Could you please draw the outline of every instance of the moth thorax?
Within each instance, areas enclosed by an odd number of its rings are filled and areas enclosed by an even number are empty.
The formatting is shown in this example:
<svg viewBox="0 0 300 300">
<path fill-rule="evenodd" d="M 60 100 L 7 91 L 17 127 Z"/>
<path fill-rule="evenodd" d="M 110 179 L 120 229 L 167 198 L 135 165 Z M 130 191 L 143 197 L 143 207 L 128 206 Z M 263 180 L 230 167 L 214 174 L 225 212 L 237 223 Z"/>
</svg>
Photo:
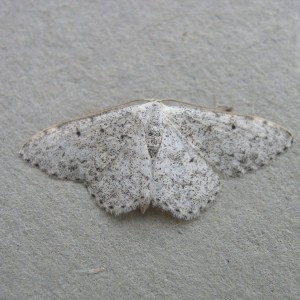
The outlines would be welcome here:
<svg viewBox="0 0 300 300">
<path fill-rule="evenodd" d="M 162 130 L 160 127 L 156 126 L 150 126 L 146 132 L 146 140 L 148 151 L 150 155 L 151 159 L 152 158 L 156 157 L 157 154 L 161 143 L 162 137 Z"/>
</svg>

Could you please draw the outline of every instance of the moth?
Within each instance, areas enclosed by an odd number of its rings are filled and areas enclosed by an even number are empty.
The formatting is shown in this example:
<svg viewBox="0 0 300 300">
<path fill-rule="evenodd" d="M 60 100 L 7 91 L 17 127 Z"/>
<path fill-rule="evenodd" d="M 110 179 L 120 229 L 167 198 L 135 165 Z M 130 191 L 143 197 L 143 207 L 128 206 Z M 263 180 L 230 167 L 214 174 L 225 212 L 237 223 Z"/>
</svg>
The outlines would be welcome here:
<svg viewBox="0 0 300 300">
<path fill-rule="evenodd" d="M 138 100 L 109 109 L 102 112 L 52 126 L 36 134 L 21 148 L 20 155 L 25 161 L 54 177 L 83 183 L 97 203 L 108 212 L 118 215 L 140 208 L 143 214 L 151 204 L 173 214 L 175 217 L 188 220 L 198 216 L 216 197 L 220 189 L 220 180 L 229 177 L 237 177 L 265 166 L 277 156 L 286 151 L 292 145 L 293 137 L 286 129 L 277 124 L 262 118 L 233 113 L 229 109 L 207 108 L 170 100 Z"/>
</svg>

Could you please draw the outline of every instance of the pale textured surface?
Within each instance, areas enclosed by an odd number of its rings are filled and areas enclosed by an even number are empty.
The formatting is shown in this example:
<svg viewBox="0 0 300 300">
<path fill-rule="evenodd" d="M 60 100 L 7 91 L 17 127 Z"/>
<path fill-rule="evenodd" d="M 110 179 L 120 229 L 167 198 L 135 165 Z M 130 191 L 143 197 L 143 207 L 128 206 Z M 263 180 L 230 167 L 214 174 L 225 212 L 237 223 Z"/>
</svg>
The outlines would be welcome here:
<svg viewBox="0 0 300 300">
<path fill-rule="evenodd" d="M 119 107 L 112 108 L 105 112 L 69 121 L 44 130 L 31 138 L 21 149 L 20 155 L 26 162 L 41 169 L 51 176 L 83 183 L 99 205 L 107 211 L 116 215 L 134 210 L 139 206 L 143 212 L 151 205 L 157 206 L 179 218 L 189 220 L 195 217 L 214 200 L 219 191 L 220 180 L 218 174 L 236 177 L 264 166 L 291 146 L 293 139 L 291 134 L 281 126 L 270 121 L 257 117 L 240 115 L 230 112 L 187 105 L 174 101 L 180 107 L 164 105 L 162 101 L 152 101 L 138 105 L 142 100 Z"/>
<path fill-rule="evenodd" d="M 299 188 L 300 171 L 299 122 L 300 100 L 299 1 L 145 1 L 5 1 L 1 2 L 0 92 L 1 117 L 0 222 L 0 291 L 2 299 L 244 299 L 295 299 L 299 298 Z M 95 205 L 82 185 L 71 182 L 51 179 L 37 169 L 31 168 L 18 157 L 18 152 L 24 141 L 43 127 L 90 112 L 138 98 L 163 98 L 180 99 L 206 106 L 213 106 L 215 99 L 219 104 L 233 106 L 236 111 L 251 115 L 258 115 L 287 127 L 295 136 L 295 142 L 288 152 L 266 168 L 238 179 L 228 180 L 216 202 L 201 216 L 190 223 L 167 217 L 157 209 L 151 209 L 144 215 L 134 212 L 117 218 L 106 213 Z"/>
</svg>

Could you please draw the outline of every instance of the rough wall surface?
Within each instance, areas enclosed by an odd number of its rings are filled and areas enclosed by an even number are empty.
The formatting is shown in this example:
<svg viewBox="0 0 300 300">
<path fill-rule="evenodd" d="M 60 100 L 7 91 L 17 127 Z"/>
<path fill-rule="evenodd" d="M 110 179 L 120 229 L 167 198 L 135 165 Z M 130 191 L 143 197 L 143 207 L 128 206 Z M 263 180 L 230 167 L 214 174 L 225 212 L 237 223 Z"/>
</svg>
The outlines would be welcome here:
<svg viewBox="0 0 300 300">
<path fill-rule="evenodd" d="M 0 116 L 1 120 L 0 175 L 0 299 L 299 299 L 299 264 L 299 207 L 300 150 L 299 141 L 300 83 L 300 2 L 296 0 L 280 1 L 192 1 L 13 1 L 5 0 L 1 2 L 0 19 Z M 164 98 L 179 99 L 206 106 L 218 104 L 232 106 L 237 112 L 259 115 L 287 127 L 296 137 L 292 148 L 270 166 L 256 173 L 224 182 L 222 193 L 210 209 L 191 222 L 179 221 L 155 209 L 151 209 L 144 215 L 136 212 L 117 218 L 109 215 L 95 205 L 85 188 L 80 184 L 52 179 L 37 169 L 28 167 L 17 155 L 23 143 L 39 130 L 58 122 L 138 98 Z"/>
</svg>

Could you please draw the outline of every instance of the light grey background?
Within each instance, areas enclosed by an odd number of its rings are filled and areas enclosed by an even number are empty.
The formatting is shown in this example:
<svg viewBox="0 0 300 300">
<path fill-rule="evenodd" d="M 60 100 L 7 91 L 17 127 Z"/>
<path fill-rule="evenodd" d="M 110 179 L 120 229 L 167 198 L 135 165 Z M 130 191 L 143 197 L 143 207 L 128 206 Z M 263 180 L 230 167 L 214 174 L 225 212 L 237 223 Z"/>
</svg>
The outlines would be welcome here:
<svg viewBox="0 0 300 300">
<path fill-rule="evenodd" d="M 22 1 L 2 0 L 0 12 L 0 61 L 1 151 L 0 190 L 1 210 L 0 299 L 299 299 L 299 201 L 300 155 L 299 133 L 300 103 L 299 99 L 300 81 L 300 2 L 296 0 L 216 1 L 157 1 Z M 84 187 L 80 184 L 52 179 L 37 169 L 29 167 L 17 156 L 21 145 L 36 132 L 55 123 L 138 98 L 166 98 L 177 99 L 208 106 L 219 104 L 233 106 L 237 112 L 259 115 L 279 123 L 288 128 L 295 136 L 295 145 L 270 166 L 256 173 L 224 182 L 223 190 L 215 203 L 196 220 L 189 222 L 179 221 L 155 209 L 150 209 L 144 216 L 136 212 L 117 218 L 109 215 L 96 206 Z M 105 268 L 102 272 L 91 274 L 95 268 Z"/>
</svg>

